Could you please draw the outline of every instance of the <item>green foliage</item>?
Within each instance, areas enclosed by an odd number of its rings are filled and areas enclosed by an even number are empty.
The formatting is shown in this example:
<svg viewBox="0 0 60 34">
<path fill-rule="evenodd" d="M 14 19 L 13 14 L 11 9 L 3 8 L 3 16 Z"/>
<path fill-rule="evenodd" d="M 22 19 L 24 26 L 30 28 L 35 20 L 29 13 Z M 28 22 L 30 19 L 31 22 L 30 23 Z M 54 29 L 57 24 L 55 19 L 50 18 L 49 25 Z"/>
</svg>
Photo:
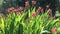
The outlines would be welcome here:
<svg viewBox="0 0 60 34">
<path fill-rule="evenodd" d="M 52 28 L 55 28 L 57 23 L 59 19 L 54 19 L 52 18 L 48 19 L 48 15 L 47 12 L 41 15 L 37 14 L 36 17 L 34 17 L 32 16 L 32 12 L 35 12 L 35 8 L 31 11 L 29 8 L 28 11 L 27 10 L 24 15 L 24 11 L 22 14 L 16 14 L 12 12 L 8 14 L 6 14 L 8 15 L 1 18 L 0 19 L 0 34 L 40 34 L 44 33 L 42 31 L 46 30 L 50 32 Z M 28 15 L 28 16 L 27 17 L 27 15 Z M 21 33 L 19 33 L 19 32 L 20 32 Z"/>
</svg>

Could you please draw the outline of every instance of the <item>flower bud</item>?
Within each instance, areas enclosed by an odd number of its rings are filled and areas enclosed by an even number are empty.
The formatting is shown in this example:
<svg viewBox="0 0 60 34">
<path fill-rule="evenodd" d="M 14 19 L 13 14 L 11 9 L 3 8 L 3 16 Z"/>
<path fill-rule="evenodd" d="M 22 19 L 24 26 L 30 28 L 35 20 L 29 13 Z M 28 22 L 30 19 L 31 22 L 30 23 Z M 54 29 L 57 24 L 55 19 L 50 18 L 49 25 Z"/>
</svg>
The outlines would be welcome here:
<svg viewBox="0 0 60 34">
<path fill-rule="evenodd" d="M 36 1 L 32 1 L 32 5 L 35 5 L 36 3 Z"/>
<path fill-rule="evenodd" d="M 20 7 L 16 10 L 21 11 L 23 10 L 23 7 Z"/>
<path fill-rule="evenodd" d="M 36 12 L 33 12 L 32 15 L 34 18 L 36 16 Z"/>
<path fill-rule="evenodd" d="M 53 33 L 57 31 L 56 28 L 52 28 L 51 31 Z"/>
<path fill-rule="evenodd" d="M 48 15 L 51 15 L 52 11 L 53 10 L 49 9 L 47 11 Z"/>
<path fill-rule="evenodd" d="M 27 0 L 25 3 L 25 7 L 28 7 L 29 6 L 29 2 Z"/>
<path fill-rule="evenodd" d="M 38 11 L 41 11 L 42 9 L 42 7 L 38 7 Z"/>
</svg>

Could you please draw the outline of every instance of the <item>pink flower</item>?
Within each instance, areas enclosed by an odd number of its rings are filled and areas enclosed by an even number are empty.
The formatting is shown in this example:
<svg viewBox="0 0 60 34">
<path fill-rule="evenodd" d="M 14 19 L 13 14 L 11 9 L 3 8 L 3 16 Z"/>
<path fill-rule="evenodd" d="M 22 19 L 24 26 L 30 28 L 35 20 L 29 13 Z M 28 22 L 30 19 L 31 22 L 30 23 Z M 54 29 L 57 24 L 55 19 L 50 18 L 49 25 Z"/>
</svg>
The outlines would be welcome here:
<svg viewBox="0 0 60 34">
<path fill-rule="evenodd" d="M 50 9 L 47 10 L 48 15 L 50 15 L 52 12 L 52 10 Z"/>
<path fill-rule="evenodd" d="M 25 3 L 25 7 L 28 7 L 29 6 L 29 2 L 27 0 Z"/>
<path fill-rule="evenodd" d="M 36 1 L 32 1 L 32 5 L 35 5 L 36 3 Z"/>
<path fill-rule="evenodd" d="M 41 11 L 42 9 L 42 7 L 38 7 L 38 11 Z"/>
<path fill-rule="evenodd" d="M 33 12 L 32 15 L 34 18 L 36 16 L 36 12 Z"/>
<path fill-rule="evenodd" d="M 42 7 L 41 11 L 43 14 L 44 9 Z"/>
<path fill-rule="evenodd" d="M 49 5 L 46 5 L 46 8 L 49 8 Z"/>
<path fill-rule="evenodd" d="M 11 11 L 8 9 L 5 11 L 8 13 Z"/>
<path fill-rule="evenodd" d="M 6 11 L 7 13 L 12 12 L 14 12 L 14 7 L 10 7 L 12 8 L 8 8 Z"/>
<path fill-rule="evenodd" d="M 52 28 L 51 31 L 53 33 L 57 31 L 56 28 Z"/>
<path fill-rule="evenodd" d="M 18 12 L 14 12 L 17 14 L 20 14 L 19 10 Z"/>
<path fill-rule="evenodd" d="M 10 11 L 13 11 L 14 9 L 14 7 L 9 8 Z"/>
<path fill-rule="evenodd" d="M 13 11 L 15 12 L 19 10 L 15 9 Z"/>
<path fill-rule="evenodd" d="M 20 7 L 16 10 L 21 11 L 23 10 L 23 7 Z"/>
</svg>

